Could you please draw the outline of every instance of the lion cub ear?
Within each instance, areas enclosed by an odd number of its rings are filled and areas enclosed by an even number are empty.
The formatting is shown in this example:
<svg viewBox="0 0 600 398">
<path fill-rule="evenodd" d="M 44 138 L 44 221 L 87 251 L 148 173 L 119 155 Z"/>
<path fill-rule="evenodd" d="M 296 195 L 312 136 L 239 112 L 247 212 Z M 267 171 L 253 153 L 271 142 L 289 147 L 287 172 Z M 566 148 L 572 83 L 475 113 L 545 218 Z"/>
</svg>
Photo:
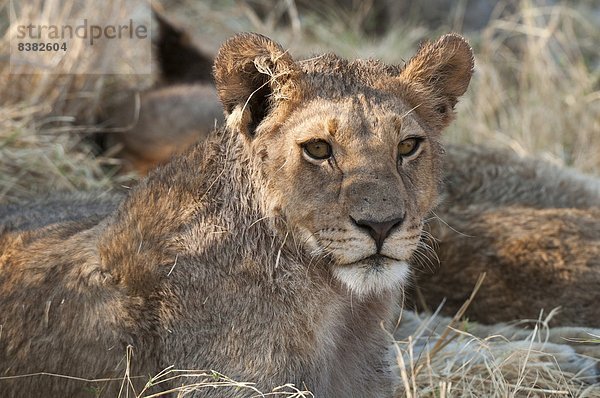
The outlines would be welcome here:
<svg viewBox="0 0 600 398">
<path fill-rule="evenodd" d="M 452 119 L 452 111 L 460 96 L 464 94 L 468 87 L 474 69 L 474 58 L 472 49 L 464 38 L 456 34 L 448 34 L 443 36 L 435 43 L 424 43 L 414 57 L 410 59 L 401 72 L 400 77 L 410 85 L 418 84 L 417 91 L 426 93 L 433 102 L 431 107 L 434 113 L 431 117 L 441 123 L 435 123 L 441 128 L 445 127 Z"/>
<path fill-rule="evenodd" d="M 228 128 L 241 132 L 251 137 L 255 134 L 256 129 L 263 119 L 271 112 L 278 101 L 287 97 L 287 93 L 294 93 L 293 86 L 300 69 L 290 56 L 281 46 L 265 36 L 253 33 L 241 33 L 227 40 L 221 47 L 215 59 L 214 74 L 217 91 L 224 108 Z"/>
</svg>

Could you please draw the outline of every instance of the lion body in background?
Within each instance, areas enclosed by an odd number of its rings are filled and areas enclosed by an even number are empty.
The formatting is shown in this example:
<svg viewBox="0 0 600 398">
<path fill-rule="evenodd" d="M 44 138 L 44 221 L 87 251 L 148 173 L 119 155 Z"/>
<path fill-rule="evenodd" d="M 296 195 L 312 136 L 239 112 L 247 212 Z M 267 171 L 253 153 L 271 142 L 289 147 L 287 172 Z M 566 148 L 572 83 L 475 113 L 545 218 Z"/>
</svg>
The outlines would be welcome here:
<svg viewBox="0 0 600 398">
<path fill-rule="evenodd" d="M 106 110 L 103 124 L 117 131 L 102 134 L 101 146 L 113 152 L 123 163 L 123 171 L 135 171 L 140 175 L 144 175 L 159 165 L 166 163 L 172 156 L 182 153 L 197 142 L 206 139 L 209 133 L 214 130 L 217 124 L 222 124 L 223 116 L 222 108 L 218 101 L 214 86 L 210 84 L 195 83 L 193 84 L 177 84 L 154 88 L 140 92 L 129 92 Z"/>
<path fill-rule="evenodd" d="M 424 221 L 437 202 L 441 170 L 441 131 L 452 121 L 454 105 L 467 88 L 473 68 L 473 53 L 464 39 L 452 34 L 426 45 L 403 67 L 370 60 L 347 61 L 331 54 L 298 63 L 274 41 L 256 34 L 240 34 L 223 44 L 215 62 L 216 87 L 226 115 L 226 126 L 211 134 L 208 139 L 150 173 L 123 198 L 62 198 L 0 209 L 0 390 L 3 396 L 117 396 L 125 373 L 138 394 L 149 378 L 172 365 L 177 369 L 214 369 L 234 379 L 253 382 L 263 392 L 288 383 L 327 397 L 389 397 L 395 388 L 390 366 L 390 334 L 398 313 L 400 294 L 411 274 L 410 258 L 419 243 Z M 196 389 L 190 394 L 197 397 L 253 396 L 256 392 L 233 387 Z M 177 388 L 179 379 L 145 392 Z"/>
<path fill-rule="evenodd" d="M 486 281 L 465 314 L 470 319 L 490 324 L 521 319 L 538 319 L 542 310 L 547 315 L 558 306 L 561 310 L 553 317 L 550 325 L 600 327 L 600 312 L 597 307 L 600 297 L 600 179 L 592 177 L 539 160 L 518 156 L 510 151 L 479 147 L 465 148 L 450 146 L 446 158 L 443 198 L 435 213 L 440 219 L 430 222 L 431 233 L 438 242 L 433 244 L 438 259 L 432 258 L 430 262 L 435 265 L 435 273 L 425 269 L 419 280 L 420 291 L 429 307 L 434 309 L 446 298 L 442 313 L 452 316 L 470 295 L 479 275 L 486 272 Z"/>
<path fill-rule="evenodd" d="M 223 111 L 215 90 L 212 74 L 213 59 L 195 45 L 187 33 L 174 25 L 160 14 L 156 13 L 159 30 L 159 37 L 155 42 L 156 55 L 160 68 L 159 78 L 153 87 L 142 91 L 131 91 L 119 92 L 107 103 L 98 118 L 101 124 L 109 129 L 105 132 L 97 135 L 97 140 L 101 148 L 117 156 L 123 163 L 122 171 L 134 171 L 143 176 L 157 166 L 165 163 L 174 155 L 182 153 L 195 143 L 205 139 L 223 120 Z"/>
</svg>

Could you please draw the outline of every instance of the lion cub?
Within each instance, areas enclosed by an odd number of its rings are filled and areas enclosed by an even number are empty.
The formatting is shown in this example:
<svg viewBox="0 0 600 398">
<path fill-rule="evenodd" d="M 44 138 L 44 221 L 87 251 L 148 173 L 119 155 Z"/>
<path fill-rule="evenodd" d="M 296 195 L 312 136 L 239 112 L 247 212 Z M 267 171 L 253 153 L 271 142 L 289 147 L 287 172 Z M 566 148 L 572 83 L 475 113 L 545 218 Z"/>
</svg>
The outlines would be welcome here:
<svg viewBox="0 0 600 398">
<path fill-rule="evenodd" d="M 411 274 L 410 259 L 419 242 L 424 219 L 436 203 L 441 173 L 441 131 L 451 122 L 456 101 L 466 91 L 473 69 L 473 51 L 462 37 L 451 34 L 423 46 L 406 65 L 387 65 L 375 60 L 350 61 L 328 54 L 298 62 L 272 40 L 258 34 L 240 34 L 225 42 L 215 60 L 216 87 L 226 114 L 226 125 L 205 141 L 149 175 L 118 205 L 100 199 L 54 202 L 48 210 L 40 203 L 0 211 L 0 376 L 2 396 L 89 396 L 90 382 L 38 374 L 25 380 L 9 377 L 40 372 L 90 379 L 118 379 L 96 383 L 107 396 L 117 396 L 125 366 L 138 392 L 148 377 L 172 365 L 179 369 L 213 369 L 237 380 L 252 381 L 263 392 L 288 382 L 310 390 L 318 397 L 383 397 L 392 395 L 393 383 L 388 364 L 389 328 L 396 310 L 397 294 Z M 194 396 L 247 396 L 252 394 L 233 388 L 196 390 Z M 122 359 L 128 346 L 134 351 L 128 364 Z"/>
</svg>

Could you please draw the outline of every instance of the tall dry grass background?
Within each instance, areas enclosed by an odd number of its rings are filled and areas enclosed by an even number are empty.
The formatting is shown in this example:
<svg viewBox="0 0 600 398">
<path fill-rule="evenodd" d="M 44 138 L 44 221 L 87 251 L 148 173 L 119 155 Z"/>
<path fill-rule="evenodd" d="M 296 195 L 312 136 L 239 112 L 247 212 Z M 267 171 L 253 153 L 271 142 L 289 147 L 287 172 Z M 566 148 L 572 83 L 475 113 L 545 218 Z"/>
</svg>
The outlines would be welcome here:
<svg viewBox="0 0 600 398">
<path fill-rule="evenodd" d="M 465 144 L 481 143 L 512 148 L 519 153 L 532 154 L 596 175 L 600 174 L 600 13 L 596 3 L 592 0 L 574 2 L 520 1 L 514 13 L 502 14 L 499 4 L 497 18 L 492 18 L 484 29 L 464 32 L 475 48 L 476 72 L 469 90 L 458 106 L 458 118 L 446 135 L 448 141 Z M 118 176 L 119 159 L 96 155 L 93 143 L 85 138 L 99 129 L 95 118 L 105 100 L 124 88 L 144 88 L 152 84 L 154 76 L 144 75 L 55 74 L 42 70 L 30 75 L 10 75 L 8 62 L 10 25 L 8 16 L 9 0 L 0 0 L 0 186 L 0 202 L 14 202 L 51 191 L 106 191 L 117 188 L 130 176 Z M 423 22 L 422 15 L 413 12 L 379 35 L 368 35 L 361 29 L 368 17 L 368 1 L 352 10 L 342 11 L 326 4 L 317 9 L 299 8 L 292 0 L 279 0 L 263 16 L 241 1 L 163 1 L 166 12 L 195 34 L 205 49 L 215 51 L 221 41 L 238 31 L 257 31 L 275 38 L 297 58 L 331 50 L 343 56 L 381 58 L 388 62 L 401 63 L 412 54 L 421 40 L 435 38 L 446 31 L 462 31 L 461 0 L 456 7 L 448 10 L 448 18 L 434 27 Z M 570 374 L 561 372 L 551 365 L 553 360 L 526 346 L 516 350 L 495 343 L 499 338 L 478 339 L 462 331 L 453 335 L 451 349 L 439 350 L 433 355 L 412 356 L 417 338 L 401 343 L 398 360 L 404 368 L 403 381 L 407 396 L 445 397 L 450 396 L 600 396 L 599 389 L 583 385 Z M 91 73 L 107 55 L 102 51 L 88 52 L 77 57 Z M 208 372 L 198 388 L 236 382 Z M 31 0 L 27 2 L 31 14 L 49 12 L 49 1 Z M 85 0 L 82 15 L 97 12 L 93 0 Z M 151 381 L 185 375 L 170 370 Z M 532 330 L 531 341 L 543 339 L 543 321 L 541 329 Z M 289 390 L 279 396 L 307 396 L 306 392 Z M 75 0 L 63 0 L 62 7 L 70 7 Z M 111 62 L 120 63 L 120 58 L 112 56 Z M 130 392 L 130 396 L 145 395 L 139 392 Z M 239 388 L 252 388 L 243 382 Z"/>
</svg>

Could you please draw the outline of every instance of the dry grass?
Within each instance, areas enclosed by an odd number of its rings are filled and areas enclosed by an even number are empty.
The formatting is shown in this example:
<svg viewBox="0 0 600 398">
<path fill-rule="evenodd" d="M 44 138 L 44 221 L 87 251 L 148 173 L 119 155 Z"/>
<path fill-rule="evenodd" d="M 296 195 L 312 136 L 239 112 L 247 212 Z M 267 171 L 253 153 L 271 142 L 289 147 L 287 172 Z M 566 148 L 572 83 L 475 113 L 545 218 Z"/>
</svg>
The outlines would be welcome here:
<svg viewBox="0 0 600 398">
<path fill-rule="evenodd" d="M 537 153 L 560 164 L 569 165 L 598 176 L 600 168 L 600 61 L 597 49 L 600 38 L 599 21 L 589 19 L 586 9 L 566 6 L 536 7 L 525 1 L 518 13 L 505 19 L 492 21 L 484 31 L 469 36 L 477 54 L 477 71 L 467 95 L 458 108 L 458 119 L 448 134 L 449 141 L 466 143 L 477 142 L 506 146 L 523 153 Z M 7 0 L 0 0 L 0 137 L 0 202 L 11 202 L 52 190 L 108 190 L 122 182 L 111 167 L 119 160 L 93 157 L 93 145 L 82 138 L 96 129 L 94 117 L 105 96 L 122 87 L 145 87 L 152 81 L 149 76 L 57 75 L 42 71 L 32 75 L 9 75 L 8 63 Z M 571 375 L 561 373 L 548 357 L 527 346 L 511 350 L 495 337 L 481 339 L 464 332 L 429 336 L 453 339 L 443 350 L 417 355 L 417 336 L 399 345 L 402 354 L 398 358 L 404 370 L 403 383 L 408 396 L 446 397 L 451 396 L 600 396 L 599 389 L 583 385 Z M 349 15 L 337 19 L 331 10 L 322 15 L 307 15 L 301 18 L 292 10 L 284 8 L 277 12 L 289 12 L 292 17 L 292 27 L 278 27 L 272 18 L 261 19 L 248 8 L 233 1 L 218 2 L 182 0 L 167 9 L 200 35 L 212 39 L 204 46 L 215 50 L 220 42 L 235 31 L 254 30 L 275 37 L 295 54 L 308 55 L 330 49 L 349 57 L 373 57 L 396 63 L 413 51 L 420 39 L 435 37 L 439 32 L 431 32 L 412 20 L 376 39 L 367 38 L 354 28 L 361 15 Z M 182 395 L 190 388 L 217 388 L 224 385 L 253 389 L 252 384 L 233 381 L 215 372 L 185 372 L 168 369 L 151 380 L 154 385 L 171 378 L 195 377 L 194 385 L 182 386 Z M 91 71 L 96 66 L 94 61 L 107 55 L 100 52 L 79 57 Z M 285 385 L 286 390 L 263 394 L 296 397 L 309 395 Z M 31 12 L 39 12 L 37 1 L 31 1 Z M 423 318 L 423 331 L 432 322 Z M 130 392 L 135 396 L 144 396 L 144 392 Z"/>
<path fill-rule="evenodd" d="M 420 324 L 416 331 L 406 340 L 399 342 L 397 346 L 397 360 L 402 378 L 403 393 L 398 396 L 415 397 L 583 397 L 594 397 L 600 394 L 600 387 L 584 383 L 575 375 L 562 371 L 555 357 L 547 353 L 551 348 L 539 343 L 547 331 L 547 320 L 538 324 L 524 340 L 515 342 L 494 334 L 484 338 L 478 337 L 464 330 L 469 328 L 464 322 L 459 329 L 442 327 L 440 332 L 434 331 L 438 322 L 437 317 L 424 317 L 419 319 Z M 423 345 L 429 343 L 434 344 L 447 329 L 452 331 L 446 336 L 441 350 L 427 349 L 423 350 Z"/>
<path fill-rule="evenodd" d="M 600 61 L 597 44 L 600 40 L 599 21 L 590 20 L 581 12 L 565 6 L 543 7 L 539 8 L 524 6 L 517 15 L 503 20 L 493 21 L 478 39 L 477 60 L 477 73 L 467 96 L 460 108 L 457 122 L 451 129 L 451 141 L 462 142 L 495 143 L 508 146 L 521 153 L 541 153 L 560 164 L 572 166 L 589 173 L 600 175 Z"/>
<path fill-rule="evenodd" d="M 217 372 L 212 371 L 179 370 L 171 368 L 167 368 L 149 380 L 145 387 L 139 392 L 131 391 L 133 397 L 140 398 L 149 398 L 168 397 L 174 395 L 178 397 L 182 397 L 194 391 L 209 389 L 221 389 L 225 395 L 230 394 L 232 390 L 238 392 L 251 394 L 255 397 L 300 398 L 306 398 L 313 397 L 313 394 L 308 391 L 302 390 L 291 384 L 284 385 L 273 388 L 271 392 L 263 392 L 256 388 L 255 383 L 237 381 L 230 378 Z M 154 388 L 159 388 L 162 392 L 152 393 L 148 392 Z M 167 387 L 160 389 L 161 386 L 169 385 L 173 382 L 177 387 Z M 123 390 L 119 398 L 123 397 L 127 391 Z"/>
<path fill-rule="evenodd" d="M 99 60 L 104 60 L 104 51 L 100 46 L 97 53 L 91 53 L 80 47 L 71 49 L 72 57 L 64 61 L 62 67 L 65 73 L 57 74 L 50 70 L 37 69 L 34 74 L 11 74 L 9 62 L 9 35 L 16 24 L 9 26 L 7 17 L 10 4 L 8 0 L 0 0 L 0 107 L 0 201 L 14 201 L 53 190 L 71 191 L 92 190 L 108 190 L 123 179 L 115 178 L 115 168 L 105 167 L 114 164 L 118 164 L 118 160 L 93 157 L 93 144 L 83 139 L 98 128 L 93 124 L 105 91 L 117 86 L 148 84 L 150 77 L 133 75 L 125 79 L 117 75 L 109 76 L 94 74 L 100 66 Z M 50 6 L 45 10 L 40 0 L 26 2 L 25 15 L 38 15 L 45 12 L 59 14 L 61 10 Z M 83 16 L 98 12 L 95 2 L 87 2 L 79 14 Z M 74 6 L 75 0 L 63 2 L 65 8 Z M 87 74 L 72 74 L 71 70 L 82 71 Z M 57 17 L 51 21 L 62 21 Z M 20 22 L 29 23 L 26 18 Z M 53 54 L 46 53 L 48 59 Z"/>
<path fill-rule="evenodd" d="M 430 397 L 435 398 L 458 397 L 487 397 L 494 398 L 517 397 L 566 397 L 591 398 L 600 396 L 600 386 L 586 383 L 581 376 L 561 370 L 560 353 L 550 354 L 557 351 L 546 341 L 549 331 L 548 324 L 553 314 L 538 321 L 528 334 L 517 341 L 507 339 L 504 335 L 506 325 L 490 330 L 487 337 L 477 337 L 477 327 L 466 322 L 455 324 L 448 319 L 431 316 L 419 316 L 412 313 L 403 313 L 404 325 L 408 325 L 410 336 L 396 343 L 396 369 L 400 375 L 398 398 Z M 121 379 L 88 380 L 61 375 L 43 375 L 65 378 L 96 386 L 89 391 L 101 397 L 103 382 L 118 380 L 122 386 L 118 398 L 155 398 L 171 396 L 184 397 L 196 390 L 221 390 L 224 396 L 229 396 L 233 391 L 248 393 L 251 397 L 305 398 L 314 397 L 311 393 L 291 384 L 276 387 L 269 391 L 260 391 L 253 382 L 235 380 L 213 370 L 183 370 L 170 367 L 149 378 L 141 389 L 136 390 L 132 379 L 146 376 L 130 375 L 129 370 L 133 356 L 130 348 L 126 356 L 127 367 Z M 28 377 L 37 377 L 42 374 L 20 376 L 25 383 Z"/>
<path fill-rule="evenodd" d="M 586 384 L 584 374 L 570 374 L 560 367 L 566 365 L 557 347 L 547 343 L 550 330 L 548 325 L 554 314 L 550 313 L 545 319 L 534 322 L 529 332 L 518 324 L 489 326 L 473 324 L 461 320 L 469 306 L 476 296 L 485 278 L 483 273 L 479 278 L 469 298 L 452 318 L 439 317 L 438 312 L 424 316 L 409 312 L 404 312 L 396 337 L 407 337 L 395 343 L 396 367 L 401 379 L 400 397 L 505 397 L 524 396 L 547 397 L 591 397 L 600 393 L 600 387 Z M 589 336 L 585 343 L 593 343 L 593 336 Z"/>
</svg>

